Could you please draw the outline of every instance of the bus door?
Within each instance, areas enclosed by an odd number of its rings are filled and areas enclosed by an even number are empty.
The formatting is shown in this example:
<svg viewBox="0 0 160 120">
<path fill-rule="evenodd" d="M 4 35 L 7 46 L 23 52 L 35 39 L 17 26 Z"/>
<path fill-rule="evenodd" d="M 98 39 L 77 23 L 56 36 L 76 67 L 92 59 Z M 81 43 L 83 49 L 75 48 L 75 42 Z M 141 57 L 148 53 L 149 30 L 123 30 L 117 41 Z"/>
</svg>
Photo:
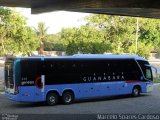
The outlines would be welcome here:
<svg viewBox="0 0 160 120">
<path fill-rule="evenodd" d="M 45 74 L 44 73 L 45 69 L 45 65 L 44 61 L 40 60 L 42 61 L 37 61 L 37 72 L 35 78 L 35 94 L 36 100 L 37 100 L 41 101 L 42 99 L 42 101 L 45 100 Z"/>
<path fill-rule="evenodd" d="M 36 100 L 42 101 L 41 100 L 43 101 L 45 98 L 45 75 L 39 75 L 41 76 L 37 76 L 35 80 L 35 92 Z"/>
</svg>

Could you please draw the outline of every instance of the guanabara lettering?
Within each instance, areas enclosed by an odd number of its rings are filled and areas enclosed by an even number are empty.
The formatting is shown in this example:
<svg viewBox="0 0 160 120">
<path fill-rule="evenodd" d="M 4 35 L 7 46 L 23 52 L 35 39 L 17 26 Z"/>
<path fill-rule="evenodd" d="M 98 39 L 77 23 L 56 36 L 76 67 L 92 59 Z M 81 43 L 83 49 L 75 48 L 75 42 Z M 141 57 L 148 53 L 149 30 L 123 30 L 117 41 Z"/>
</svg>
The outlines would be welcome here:
<svg viewBox="0 0 160 120">
<path fill-rule="evenodd" d="M 101 75 L 96 75 L 96 73 L 95 73 L 92 75 L 88 76 L 84 76 L 83 79 L 84 82 L 89 82 L 102 81 L 108 81 L 112 80 L 110 81 L 117 80 L 124 80 L 125 79 L 122 71 L 121 73 L 116 75 L 114 72 L 110 74 L 112 74 L 112 75 L 105 73 L 104 73 Z"/>
</svg>

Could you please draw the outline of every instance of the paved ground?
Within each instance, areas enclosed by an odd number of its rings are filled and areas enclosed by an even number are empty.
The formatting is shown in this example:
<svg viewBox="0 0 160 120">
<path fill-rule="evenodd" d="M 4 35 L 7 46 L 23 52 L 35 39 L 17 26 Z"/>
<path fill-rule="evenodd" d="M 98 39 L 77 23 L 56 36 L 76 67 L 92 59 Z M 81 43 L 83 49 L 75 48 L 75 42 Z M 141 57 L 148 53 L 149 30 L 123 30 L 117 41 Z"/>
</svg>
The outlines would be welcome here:
<svg viewBox="0 0 160 120">
<path fill-rule="evenodd" d="M 0 81 L 4 81 L 4 67 L 0 67 Z"/>
<path fill-rule="evenodd" d="M 18 103 L 10 101 L 4 97 L 5 96 L 1 94 L 0 97 L 0 114 L 2 115 L 8 113 L 6 114 L 66 114 L 64 115 L 69 114 L 100 114 L 98 113 L 105 114 L 152 114 L 159 114 L 160 112 L 160 85 L 156 85 L 154 86 L 154 90 L 152 93 L 148 94 L 144 94 L 139 97 L 134 98 L 129 96 L 114 97 L 92 100 L 79 101 L 74 103 L 75 104 L 67 105 L 47 106 L 46 106 L 42 103 L 31 104 L 25 103 Z M 25 118 L 31 117 L 27 115 Z M 64 117 L 65 116 L 61 115 L 60 117 Z"/>
<path fill-rule="evenodd" d="M 4 67 L 0 67 L 0 91 L 4 89 L 3 82 L 4 84 Z"/>
</svg>

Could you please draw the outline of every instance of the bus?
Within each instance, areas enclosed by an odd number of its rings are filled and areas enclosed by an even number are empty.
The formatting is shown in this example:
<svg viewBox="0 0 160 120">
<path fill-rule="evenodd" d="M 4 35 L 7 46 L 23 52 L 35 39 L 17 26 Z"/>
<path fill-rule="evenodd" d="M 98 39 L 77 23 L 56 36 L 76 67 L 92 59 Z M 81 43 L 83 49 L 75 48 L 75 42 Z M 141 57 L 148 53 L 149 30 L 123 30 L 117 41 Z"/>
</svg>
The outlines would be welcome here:
<svg viewBox="0 0 160 120">
<path fill-rule="evenodd" d="M 49 105 L 55 105 L 60 102 L 64 104 L 72 104 L 75 100 L 111 96 L 122 95 L 126 95 L 130 94 L 136 97 L 140 95 L 140 93 L 147 93 L 153 91 L 153 79 L 152 74 L 151 67 L 148 61 L 138 56 L 126 55 L 91 55 L 80 55 L 52 57 L 31 57 L 11 58 L 7 59 L 5 63 L 5 93 L 7 97 L 11 100 L 22 102 L 45 102 Z"/>
</svg>

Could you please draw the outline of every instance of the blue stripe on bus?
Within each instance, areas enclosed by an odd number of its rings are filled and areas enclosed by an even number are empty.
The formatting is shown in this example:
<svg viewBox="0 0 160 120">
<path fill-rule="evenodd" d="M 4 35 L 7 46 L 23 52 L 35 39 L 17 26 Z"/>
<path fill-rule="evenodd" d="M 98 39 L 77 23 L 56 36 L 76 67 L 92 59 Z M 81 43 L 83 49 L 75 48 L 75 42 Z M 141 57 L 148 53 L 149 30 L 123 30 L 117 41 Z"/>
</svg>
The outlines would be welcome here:
<svg viewBox="0 0 160 120">
<path fill-rule="evenodd" d="M 111 82 L 93 83 L 86 83 L 74 84 L 56 85 L 45 85 L 44 92 L 43 91 L 43 90 L 38 88 L 34 86 L 19 86 L 19 94 L 15 95 L 7 95 L 9 99 L 16 100 L 14 101 L 32 102 L 37 102 L 44 101 L 46 100 L 46 96 L 49 91 L 54 90 L 58 92 L 61 97 L 62 95 L 62 93 L 66 90 L 73 90 L 73 91 L 75 95 L 75 99 L 80 99 L 96 97 L 110 96 L 127 94 L 131 94 L 132 92 L 133 87 L 136 85 L 140 85 L 141 87 L 141 92 L 147 92 L 146 87 L 147 82 L 143 82 L 127 83 L 124 81 L 120 81 L 116 82 Z M 149 82 L 148 83 L 149 85 Z"/>
</svg>

